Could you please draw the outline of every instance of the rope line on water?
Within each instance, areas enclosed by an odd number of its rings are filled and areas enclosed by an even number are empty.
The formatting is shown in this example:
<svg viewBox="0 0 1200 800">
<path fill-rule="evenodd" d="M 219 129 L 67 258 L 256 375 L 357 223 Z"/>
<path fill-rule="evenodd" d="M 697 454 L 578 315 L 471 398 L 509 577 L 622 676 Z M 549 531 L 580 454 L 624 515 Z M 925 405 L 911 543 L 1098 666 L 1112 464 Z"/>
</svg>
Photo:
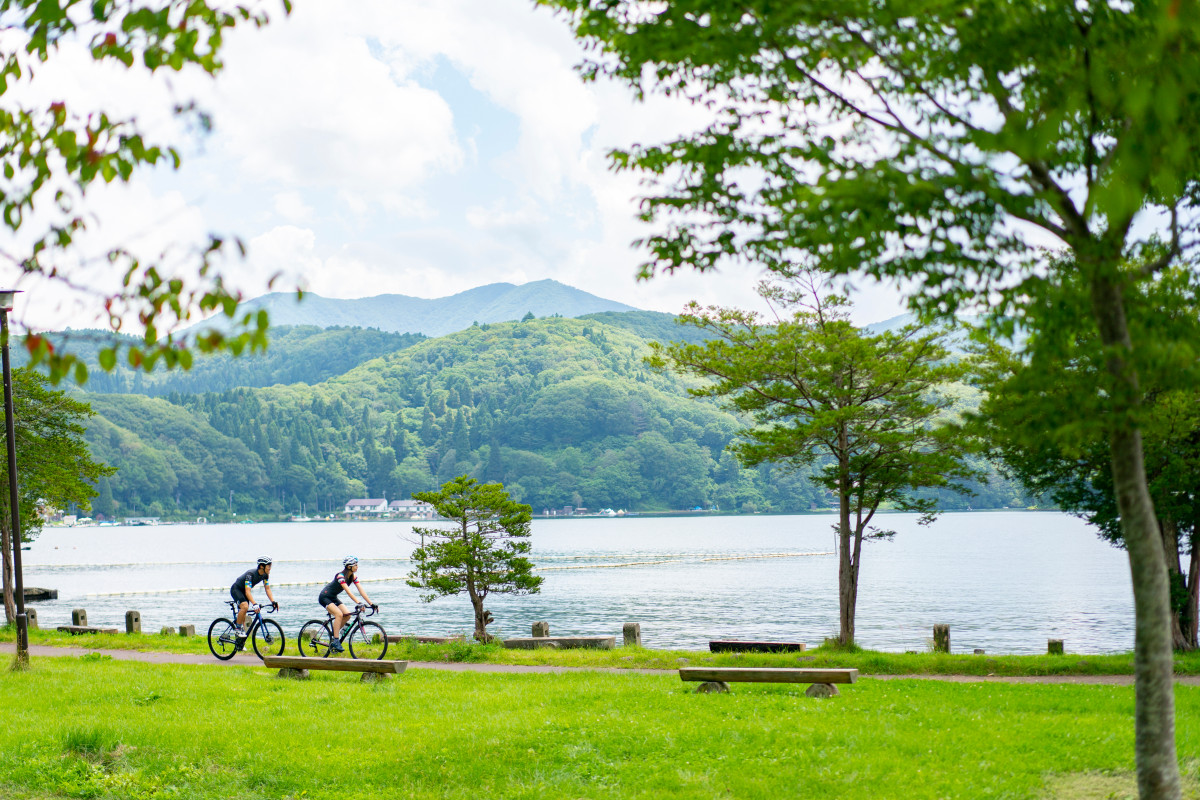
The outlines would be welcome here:
<svg viewBox="0 0 1200 800">
<path fill-rule="evenodd" d="M 648 554 L 662 561 L 635 561 L 611 566 L 641 565 L 647 563 L 667 563 L 671 560 L 697 558 L 702 561 L 734 560 L 834 555 L 833 551 L 804 551 L 745 555 L 693 553 L 660 553 Z M 231 561 L 183 561 L 161 562 L 122 562 L 91 564 L 76 563 L 66 564 L 26 564 L 25 569 L 84 568 L 88 569 L 126 567 L 208 566 L 243 564 L 245 560 Z M 538 557 L 535 553 L 534 558 L 542 562 L 567 561 L 596 561 L 628 558 L 630 554 L 562 556 L 548 555 Z M 339 559 L 290 559 L 275 561 L 276 564 L 325 563 L 336 565 Z M 363 559 L 368 563 L 389 563 L 411 562 L 411 558 L 377 558 Z M 309 585 L 305 584 L 274 584 L 279 585 Z"/>
</svg>

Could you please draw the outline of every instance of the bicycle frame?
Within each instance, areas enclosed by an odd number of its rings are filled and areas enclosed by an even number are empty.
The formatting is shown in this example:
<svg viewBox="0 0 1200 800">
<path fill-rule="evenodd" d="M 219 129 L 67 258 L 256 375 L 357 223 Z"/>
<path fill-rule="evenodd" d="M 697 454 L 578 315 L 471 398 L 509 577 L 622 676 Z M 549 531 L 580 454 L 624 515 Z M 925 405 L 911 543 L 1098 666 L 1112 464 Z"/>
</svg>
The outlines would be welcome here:
<svg viewBox="0 0 1200 800">
<path fill-rule="evenodd" d="M 372 616 L 376 613 L 373 609 L 366 613 L 363 612 L 370 607 L 363 604 L 356 604 L 355 609 L 351 614 L 352 619 L 343 626 L 342 630 L 337 639 L 338 643 L 343 643 L 355 628 L 359 626 L 364 618 Z M 333 615 L 327 612 L 327 623 L 331 626 L 330 630 L 332 630 Z"/>
</svg>

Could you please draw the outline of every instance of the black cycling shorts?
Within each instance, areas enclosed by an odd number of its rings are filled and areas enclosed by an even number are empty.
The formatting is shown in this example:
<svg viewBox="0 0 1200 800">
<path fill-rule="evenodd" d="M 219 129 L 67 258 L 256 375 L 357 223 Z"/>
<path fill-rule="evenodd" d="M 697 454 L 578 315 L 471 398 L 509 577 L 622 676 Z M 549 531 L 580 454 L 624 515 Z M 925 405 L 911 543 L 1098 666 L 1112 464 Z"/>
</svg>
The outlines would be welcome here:
<svg viewBox="0 0 1200 800">
<path fill-rule="evenodd" d="M 338 597 L 322 593 L 319 596 L 318 601 L 322 608 L 326 608 L 330 604 L 340 604 Z"/>
<path fill-rule="evenodd" d="M 239 603 L 249 603 L 248 599 L 243 591 L 239 591 L 238 587 L 231 588 L 231 595 L 234 600 Z"/>
</svg>

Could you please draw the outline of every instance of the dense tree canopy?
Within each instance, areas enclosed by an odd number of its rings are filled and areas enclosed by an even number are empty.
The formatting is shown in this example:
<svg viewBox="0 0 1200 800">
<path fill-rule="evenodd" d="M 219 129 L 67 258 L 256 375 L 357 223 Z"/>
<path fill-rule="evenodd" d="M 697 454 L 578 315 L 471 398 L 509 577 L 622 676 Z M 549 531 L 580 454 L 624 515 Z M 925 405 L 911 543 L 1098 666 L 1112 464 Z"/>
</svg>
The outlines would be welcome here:
<svg viewBox="0 0 1200 800">
<path fill-rule="evenodd" d="M 46 379 L 27 369 L 19 369 L 12 372 L 15 437 L 21 525 L 20 541 L 28 541 L 40 531 L 47 514 L 54 509 L 68 511 L 72 506 L 85 510 L 96 493 L 94 488 L 96 481 L 113 473 L 114 469 L 94 460 L 84 439 L 87 422 L 93 413 L 88 405 L 49 388 Z M 0 546 L 3 550 L 3 589 L 6 618 L 11 624 L 15 614 L 12 577 L 12 520 L 8 489 L 8 459 L 0 459 L 0 482 L 5 488 L 0 494 Z"/>
<path fill-rule="evenodd" d="M 227 513 L 265 515 L 338 511 L 352 497 L 402 498 L 465 473 L 487 482 L 503 482 L 513 498 L 540 511 L 566 506 L 650 511 L 714 506 L 726 511 L 792 512 L 831 508 L 832 496 L 808 479 L 808 467 L 795 472 L 769 463 L 744 470 L 724 452 L 742 422 L 737 415 L 686 397 L 687 379 L 654 373 L 643 362 L 649 346 L 632 328 L 593 320 L 545 319 L 476 327 L 360 363 L 341 376 L 316 383 L 196 394 L 173 392 L 162 398 L 126 395 L 87 394 L 98 413 L 87 435 L 96 456 L 122 470 L 99 487 L 111 497 L 102 514 L 219 518 Z M 1016 483 L 994 477 L 987 485 L 973 483 L 974 499 L 941 490 L 934 493 L 943 509 L 1028 505 Z M 946 388 L 957 413 L 977 406 L 980 394 L 965 386 Z M 698 328 L 670 325 L 680 340 L 698 340 Z M 267 365 L 278 373 L 291 372 L 288 355 Z M 662 329 L 656 317 L 649 330 L 657 337 Z M 259 361 L 256 355 L 243 363 L 250 369 Z"/>
<path fill-rule="evenodd" d="M 667 144 L 639 146 L 613 155 L 617 169 L 636 169 L 652 184 L 641 213 L 651 223 L 644 274 L 683 268 L 710 269 L 728 260 L 747 260 L 784 273 L 798 264 L 844 274 L 899 279 L 916 309 L 944 315 L 964 306 L 985 306 L 1009 327 L 1039 290 L 1041 277 L 1057 267 L 1048 250 L 1065 250 L 1106 358 L 1104 392 L 1114 490 L 1130 562 L 1135 601 L 1137 692 L 1135 722 L 1139 793 L 1144 798 L 1179 798 L 1181 790 L 1175 745 L 1169 591 L 1164 553 L 1144 467 L 1138 408 L 1143 396 L 1124 305 L 1136 285 L 1175 263 L 1195 264 L 1200 220 L 1200 8 L 1196 0 L 952 3 L 943 0 L 713 3 L 689 0 L 652 5 L 636 0 L 538 0 L 561 11 L 592 55 L 583 67 L 586 77 L 614 76 L 640 94 L 659 92 L 687 96 L 711 111 L 711 124 Z M 1139 270 L 1123 266 L 1140 257 Z"/>
</svg>

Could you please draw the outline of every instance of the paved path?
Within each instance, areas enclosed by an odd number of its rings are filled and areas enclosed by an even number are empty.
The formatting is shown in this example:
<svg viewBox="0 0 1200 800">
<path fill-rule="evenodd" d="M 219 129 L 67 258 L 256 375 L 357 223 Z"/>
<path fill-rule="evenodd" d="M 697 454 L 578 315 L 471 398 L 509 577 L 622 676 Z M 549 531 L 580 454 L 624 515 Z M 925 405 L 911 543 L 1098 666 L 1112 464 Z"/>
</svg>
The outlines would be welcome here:
<svg viewBox="0 0 1200 800">
<path fill-rule="evenodd" d="M 30 657 L 75 657 L 95 652 L 103 652 L 116 660 L 158 664 L 212 665 L 232 664 L 246 666 L 261 666 L 261 662 L 254 654 L 240 653 L 228 662 L 221 662 L 209 655 L 72 647 L 57 647 L 34 645 L 30 647 Z M 408 669 L 427 669 L 460 672 L 539 674 L 578 672 L 598 672 L 673 676 L 677 674 L 677 669 L 642 669 L 603 667 L 576 667 L 438 662 L 408 662 Z M 1080 684 L 1133 686 L 1133 675 L 1079 675 L 1011 677 L 1002 676 L 926 675 L 864 675 L 860 677 L 887 680 L 919 679 L 952 682 L 987 682 L 1025 684 Z M 1177 676 L 1176 681 L 1179 685 L 1200 686 L 1200 676 Z M 15 643 L 0 643 L 0 653 L 10 655 L 15 653 Z"/>
</svg>

